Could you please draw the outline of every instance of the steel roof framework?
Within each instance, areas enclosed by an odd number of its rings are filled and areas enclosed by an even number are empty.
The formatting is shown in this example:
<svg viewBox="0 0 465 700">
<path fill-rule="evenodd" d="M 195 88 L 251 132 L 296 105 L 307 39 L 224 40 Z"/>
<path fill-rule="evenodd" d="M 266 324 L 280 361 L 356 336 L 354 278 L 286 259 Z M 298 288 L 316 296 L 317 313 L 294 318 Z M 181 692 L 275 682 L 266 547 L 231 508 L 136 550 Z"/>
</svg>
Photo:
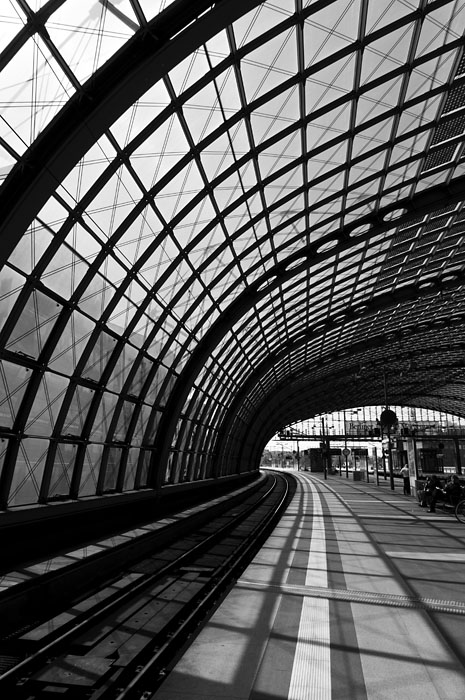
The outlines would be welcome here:
<svg viewBox="0 0 465 700">
<path fill-rule="evenodd" d="M 5 30 L 0 48 L 2 115 L 0 130 L 1 275 L 0 292 L 0 429 L 2 436 L 0 503 L 3 507 L 106 494 L 256 469 L 259 450 L 278 427 L 309 416 L 354 405 L 382 404 L 386 379 L 392 404 L 425 406 L 465 415 L 463 338 L 465 61 L 463 57 L 465 12 L 464 0 L 395 0 L 382 4 L 372 0 L 245 2 L 94 2 L 12 0 L 1 20 Z"/>
</svg>

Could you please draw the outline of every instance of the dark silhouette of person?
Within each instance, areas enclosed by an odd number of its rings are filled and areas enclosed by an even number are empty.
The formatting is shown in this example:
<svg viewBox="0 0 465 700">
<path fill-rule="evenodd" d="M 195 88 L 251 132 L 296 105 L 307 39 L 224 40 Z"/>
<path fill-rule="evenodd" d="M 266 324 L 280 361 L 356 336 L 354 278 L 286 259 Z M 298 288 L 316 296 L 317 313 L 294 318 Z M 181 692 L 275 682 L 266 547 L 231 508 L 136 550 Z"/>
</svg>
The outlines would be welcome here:
<svg viewBox="0 0 465 700">
<path fill-rule="evenodd" d="M 455 506 L 462 496 L 462 488 L 458 476 L 454 474 L 446 483 L 443 489 L 436 487 L 432 494 L 429 507 L 428 512 L 435 512 L 436 503 L 438 499 L 442 499 Z"/>
<path fill-rule="evenodd" d="M 434 492 L 436 488 L 441 488 L 441 483 L 437 476 L 433 474 L 433 475 L 427 478 L 425 484 L 423 492 L 421 499 L 420 506 L 423 507 L 429 506 Z"/>
</svg>

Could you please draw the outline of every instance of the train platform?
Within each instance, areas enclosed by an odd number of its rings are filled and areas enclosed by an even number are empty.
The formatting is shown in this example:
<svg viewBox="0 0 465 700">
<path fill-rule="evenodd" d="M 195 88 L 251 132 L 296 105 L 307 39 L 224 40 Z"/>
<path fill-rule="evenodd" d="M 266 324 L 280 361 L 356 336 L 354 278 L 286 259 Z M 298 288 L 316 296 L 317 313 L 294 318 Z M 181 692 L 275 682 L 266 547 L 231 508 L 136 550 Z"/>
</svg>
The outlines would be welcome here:
<svg viewBox="0 0 465 700">
<path fill-rule="evenodd" d="M 428 514 L 413 497 L 403 495 L 401 482 L 391 491 L 389 481 L 355 482 L 345 477 L 293 472 L 299 485 L 283 518 L 255 558 L 172 669 L 167 669 L 166 680 L 150 698 L 157 700 L 465 700 L 465 526 L 448 513 Z"/>
</svg>

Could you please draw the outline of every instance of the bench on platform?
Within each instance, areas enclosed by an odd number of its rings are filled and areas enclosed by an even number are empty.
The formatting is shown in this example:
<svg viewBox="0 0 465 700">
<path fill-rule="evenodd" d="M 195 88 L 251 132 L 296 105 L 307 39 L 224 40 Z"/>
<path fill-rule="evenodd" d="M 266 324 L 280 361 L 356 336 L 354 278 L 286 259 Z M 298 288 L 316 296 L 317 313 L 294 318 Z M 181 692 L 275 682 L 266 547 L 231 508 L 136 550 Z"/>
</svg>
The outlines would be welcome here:
<svg viewBox="0 0 465 700">
<path fill-rule="evenodd" d="M 437 498 L 436 505 L 448 512 L 454 512 L 456 506 L 459 501 L 465 498 L 465 481 L 460 479 L 461 490 L 461 494 L 459 497 L 453 498 L 446 494 L 441 493 Z M 416 492 L 419 503 L 424 505 L 424 487 L 427 479 L 417 482 Z M 447 482 L 447 478 L 439 478 L 440 488 L 443 490 Z"/>
</svg>

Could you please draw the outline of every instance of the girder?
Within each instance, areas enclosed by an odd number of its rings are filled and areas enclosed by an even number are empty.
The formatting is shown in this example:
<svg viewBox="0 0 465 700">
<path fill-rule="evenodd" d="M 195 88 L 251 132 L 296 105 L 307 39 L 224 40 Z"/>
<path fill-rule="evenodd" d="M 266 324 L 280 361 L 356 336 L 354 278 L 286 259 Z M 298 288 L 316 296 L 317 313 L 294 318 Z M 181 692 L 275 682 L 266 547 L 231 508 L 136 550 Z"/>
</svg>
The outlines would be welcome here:
<svg viewBox="0 0 465 700">
<path fill-rule="evenodd" d="M 250 0 L 102 3 L 90 13 L 66 0 L 52 0 L 35 9 L 23 0 L 13 0 L 3 19 L 6 38 L 0 46 L 0 79 L 4 108 L 0 132 L 0 265 L 0 432 L 5 444 L 0 456 L 0 507 L 49 502 L 55 498 L 77 499 L 228 475 L 256 468 L 259 447 L 280 426 L 317 412 L 383 402 L 383 375 L 399 404 L 436 407 L 465 416 L 463 385 L 465 186 L 465 5 L 448 0 L 380 3 L 375 0 L 339 0 L 259 2 Z"/>
</svg>

